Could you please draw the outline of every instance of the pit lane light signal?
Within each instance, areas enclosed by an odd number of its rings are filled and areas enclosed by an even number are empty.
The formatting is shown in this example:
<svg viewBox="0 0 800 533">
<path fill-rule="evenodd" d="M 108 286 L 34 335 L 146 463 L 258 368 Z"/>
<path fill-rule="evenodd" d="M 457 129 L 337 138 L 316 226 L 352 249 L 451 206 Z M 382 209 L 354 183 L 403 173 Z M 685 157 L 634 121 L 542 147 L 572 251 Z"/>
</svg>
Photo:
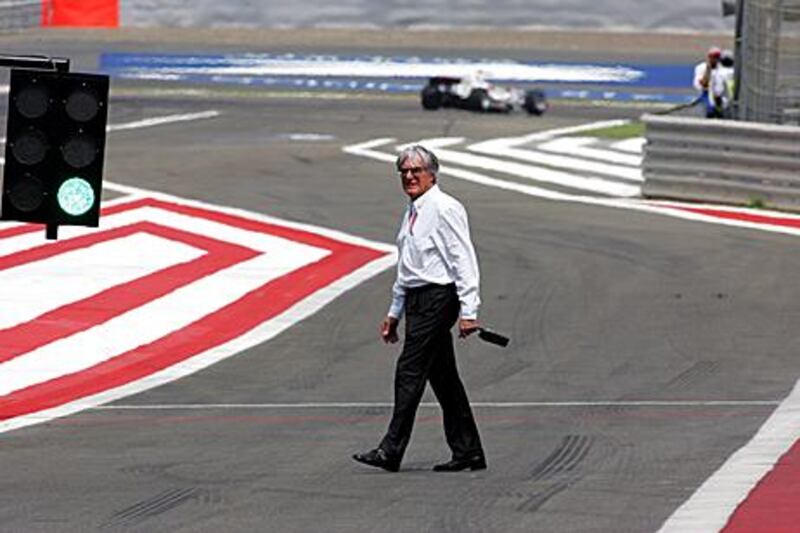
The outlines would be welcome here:
<svg viewBox="0 0 800 533">
<path fill-rule="evenodd" d="M 11 69 L 5 156 L 0 219 L 48 224 L 48 237 L 58 225 L 98 226 L 99 220 L 108 105 L 109 80 L 107 76 L 78 73 L 51 72 L 23 69 Z"/>
</svg>

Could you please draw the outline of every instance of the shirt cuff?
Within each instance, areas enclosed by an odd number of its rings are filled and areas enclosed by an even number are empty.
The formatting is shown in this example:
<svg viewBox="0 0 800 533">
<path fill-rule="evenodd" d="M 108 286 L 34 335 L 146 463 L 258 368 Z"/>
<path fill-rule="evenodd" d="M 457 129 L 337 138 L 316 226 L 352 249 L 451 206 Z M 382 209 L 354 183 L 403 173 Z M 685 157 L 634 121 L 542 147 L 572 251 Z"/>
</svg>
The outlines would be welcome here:
<svg viewBox="0 0 800 533">
<path fill-rule="evenodd" d="M 461 310 L 459 315 L 461 319 L 477 320 L 478 314 L 477 309 L 466 308 L 462 306 Z"/>
<path fill-rule="evenodd" d="M 404 306 L 402 303 L 398 305 L 393 303 L 390 307 L 387 313 L 388 316 L 395 318 L 399 320 L 403 316 Z"/>
</svg>

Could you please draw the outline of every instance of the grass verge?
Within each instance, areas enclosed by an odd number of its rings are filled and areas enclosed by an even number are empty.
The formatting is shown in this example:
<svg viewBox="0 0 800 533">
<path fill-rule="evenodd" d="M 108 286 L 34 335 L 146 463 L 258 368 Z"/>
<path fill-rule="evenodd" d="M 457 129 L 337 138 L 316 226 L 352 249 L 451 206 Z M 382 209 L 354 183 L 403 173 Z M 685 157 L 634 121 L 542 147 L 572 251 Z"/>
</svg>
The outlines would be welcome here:
<svg viewBox="0 0 800 533">
<path fill-rule="evenodd" d="M 640 137 L 644 136 L 645 130 L 645 126 L 643 122 L 636 120 L 621 125 L 590 130 L 585 130 L 575 134 L 577 136 L 587 136 L 601 138 L 618 140 L 636 137 Z"/>
</svg>

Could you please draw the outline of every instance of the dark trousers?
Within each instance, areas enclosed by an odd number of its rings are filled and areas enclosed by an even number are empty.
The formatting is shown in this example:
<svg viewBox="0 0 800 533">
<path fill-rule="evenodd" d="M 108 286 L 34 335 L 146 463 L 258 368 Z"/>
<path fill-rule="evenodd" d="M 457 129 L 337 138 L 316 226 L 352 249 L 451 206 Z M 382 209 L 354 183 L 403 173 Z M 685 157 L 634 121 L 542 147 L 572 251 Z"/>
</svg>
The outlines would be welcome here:
<svg viewBox="0 0 800 533">
<path fill-rule="evenodd" d="M 393 415 L 387 432 L 380 445 L 389 456 L 400 459 L 404 454 L 412 432 L 415 416 L 425 388 L 426 381 L 430 383 L 442 410 L 446 439 L 455 459 L 483 453 L 479 435 L 463 385 L 457 371 L 452 337 L 450 331 L 458 317 L 460 304 L 453 284 L 445 286 L 431 285 L 407 290 L 405 304 L 406 321 L 404 346 L 397 363 L 395 378 L 395 398 Z"/>
</svg>

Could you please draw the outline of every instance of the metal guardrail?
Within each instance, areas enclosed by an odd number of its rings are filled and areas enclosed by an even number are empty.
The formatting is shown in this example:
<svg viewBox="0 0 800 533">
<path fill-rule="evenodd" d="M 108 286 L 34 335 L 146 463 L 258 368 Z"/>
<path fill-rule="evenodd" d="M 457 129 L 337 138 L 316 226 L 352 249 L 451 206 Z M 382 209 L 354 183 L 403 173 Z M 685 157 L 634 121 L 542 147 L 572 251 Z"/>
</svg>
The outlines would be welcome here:
<svg viewBox="0 0 800 533">
<path fill-rule="evenodd" d="M 648 197 L 767 206 L 800 212 L 800 127 L 759 123 L 645 115 L 642 119 L 646 126 L 643 171 L 644 178 L 643 195 Z"/>
<path fill-rule="evenodd" d="M 42 14 L 42 0 L 0 0 L 0 33 L 5 33 L 17 31 L 39 26 Z"/>
</svg>

